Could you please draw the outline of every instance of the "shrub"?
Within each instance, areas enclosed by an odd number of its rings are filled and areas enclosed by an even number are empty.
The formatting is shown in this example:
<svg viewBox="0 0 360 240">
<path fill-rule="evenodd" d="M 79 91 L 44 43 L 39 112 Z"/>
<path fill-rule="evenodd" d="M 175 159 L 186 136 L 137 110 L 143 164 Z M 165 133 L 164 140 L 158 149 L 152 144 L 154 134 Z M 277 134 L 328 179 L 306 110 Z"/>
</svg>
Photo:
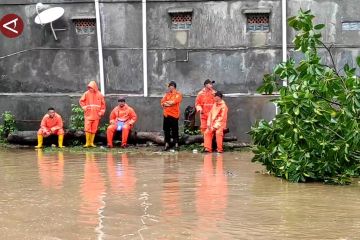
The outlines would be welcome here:
<svg viewBox="0 0 360 240">
<path fill-rule="evenodd" d="M 70 130 L 83 130 L 84 128 L 84 115 L 83 110 L 80 106 L 73 104 L 71 106 L 71 111 L 72 113 L 70 118 L 70 122 L 69 126 Z"/>
<path fill-rule="evenodd" d="M 274 91 L 279 91 L 279 98 L 274 100 L 279 110 L 279 114 L 270 122 L 262 120 L 254 125 L 250 133 L 255 144 L 253 161 L 262 163 L 270 173 L 294 182 L 319 181 L 342 184 L 350 183 L 351 177 L 359 176 L 360 170 L 360 155 L 358 148 L 360 140 L 359 118 L 360 110 L 360 78 L 355 74 L 356 69 L 348 64 L 344 65 L 340 72 L 336 66 L 331 51 L 331 47 L 326 46 L 321 40 L 320 30 L 326 26 L 323 24 L 313 25 L 314 15 L 309 11 L 301 11 L 298 15 L 288 19 L 288 24 L 298 32 L 293 42 L 297 51 L 301 51 L 304 55 L 303 59 L 298 63 L 291 59 L 276 66 L 273 74 L 265 75 L 263 84 L 257 91 L 270 94 Z M 318 54 L 319 47 L 326 50 L 331 63 L 324 62 Z M 280 79 L 287 79 L 287 86 L 281 86 Z M 356 65 L 360 66 L 360 60 L 358 56 Z"/>
<path fill-rule="evenodd" d="M 4 124 L 0 125 L 0 138 L 5 139 L 9 134 L 17 129 L 16 126 L 15 116 L 10 112 L 9 111 L 5 111 L 2 115 L 3 123 Z"/>
</svg>

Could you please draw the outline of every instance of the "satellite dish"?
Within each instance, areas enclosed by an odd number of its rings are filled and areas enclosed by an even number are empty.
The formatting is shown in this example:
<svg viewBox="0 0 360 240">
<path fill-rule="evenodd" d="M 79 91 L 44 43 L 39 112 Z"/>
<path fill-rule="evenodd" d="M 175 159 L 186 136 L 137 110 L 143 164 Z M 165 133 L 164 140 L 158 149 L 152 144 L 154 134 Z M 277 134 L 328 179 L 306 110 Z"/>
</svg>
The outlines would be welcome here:
<svg viewBox="0 0 360 240">
<path fill-rule="evenodd" d="M 67 29 L 54 29 L 52 23 L 63 16 L 65 10 L 61 7 L 55 7 L 46 9 L 43 11 L 39 13 L 40 10 L 45 8 L 45 7 L 42 3 L 38 3 L 37 5 L 36 3 L 36 9 L 37 15 L 35 18 L 35 23 L 43 26 L 47 24 L 50 24 L 51 29 L 54 36 L 55 40 L 58 40 L 56 35 L 55 31 L 62 31 Z"/>
</svg>

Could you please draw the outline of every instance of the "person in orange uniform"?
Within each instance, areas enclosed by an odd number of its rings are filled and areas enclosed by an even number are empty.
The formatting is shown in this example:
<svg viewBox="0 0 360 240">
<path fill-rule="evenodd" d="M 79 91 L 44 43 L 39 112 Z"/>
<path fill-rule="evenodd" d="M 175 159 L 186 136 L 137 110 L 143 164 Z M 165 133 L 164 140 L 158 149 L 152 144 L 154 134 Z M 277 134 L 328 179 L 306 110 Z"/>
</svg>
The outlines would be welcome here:
<svg viewBox="0 0 360 240">
<path fill-rule="evenodd" d="M 178 149 L 179 129 L 178 125 L 178 121 L 180 116 L 180 106 L 182 99 L 182 94 L 176 90 L 176 83 L 172 80 L 168 85 L 168 91 L 165 95 L 161 100 L 161 105 L 163 109 L 163 114 L 164 118 L 163 123 L 163 127 L 165 138 L 165 146 L 164 151 L 168 150 L 170 146 L 170 140 L 172 137 L 175 144 L 175 148 Z"/>
<path fill-rule="evenodd" d="M 137 116 L 133 108 L 127 105 L 124 97 L 120 97 L 118 100 L 119 105 L 113 109 L 110 115 L 110 124 L 107 129 L 107 146 L 110 148 L 114 147 L 113 146 L 113 136 L 116 130 L 117 131 L 121 131 L 122 133 L 122 138 L 121 147 L 125 148 L 127 145 L 128 136 L 130 131 L 133 127 L 137 119 Z"/>
<path fill-rule="evenodd" d="M 58 113 L 56 113 L 54 108 L 50 107 L 49 109 L 48 107 L 48 112 L 43 118 L 41 122 L 40 128 L 37 133 L 37 135 L 38 145 L 34 148 L 42 148 L 43 146 L 43 138 L 54 134 L 59 136 L 58 137 L 58 146 L 59 148 L 63 148 L 63 142 L 64 134 L 63 125 L 63 121 L 61 117 Z"/>
<path fill-rule="evenodd" d="M 213 85 L 215 82 L 208 79 L 204 81 L 204 87 L 198 94 L 195 101 L 195 105 L 196 111 L 200 113 L 200 120 L 201 124 L 200 129 L 202 133 L 204 133 L 207 127 L 207 121 L 208 115 L 212 107 L 215 102 L 215 98 L 214 95 L 216 91 L 213 89 Z"/>
<path fill-rule="evenodd" d="M 226 129 L 228 108 L 223 99 L 223 94 L 219 91 L 218 90 L 215 94 L 215 103 L 212 108 L 209 114 L 207 122 L 207 128 L 204 134 L 204 144 L 205 152 L 212 152 L 212 140 L 214 133 L 216 137 L 217 149 L 218 154 L 223 152 L 223 141 L 224 129 Z"/>
<path fill-rule="evenodd" d="M 88 85 L 88 90 L 84 93 L 79 101 L 80 105 L 84 111 L 84 115 L 85 121 L 84 125 L 86 138 L 86 143 L 83 147 L 96 147 L 94 144 L 95 135 L 97 131 L 100 119 L 104 115 L 106 106 L 105 105 L 105 101 L 104 97 L 98 89 L 97 85 L 95 81 L 91 81 Z"/>
</svg>

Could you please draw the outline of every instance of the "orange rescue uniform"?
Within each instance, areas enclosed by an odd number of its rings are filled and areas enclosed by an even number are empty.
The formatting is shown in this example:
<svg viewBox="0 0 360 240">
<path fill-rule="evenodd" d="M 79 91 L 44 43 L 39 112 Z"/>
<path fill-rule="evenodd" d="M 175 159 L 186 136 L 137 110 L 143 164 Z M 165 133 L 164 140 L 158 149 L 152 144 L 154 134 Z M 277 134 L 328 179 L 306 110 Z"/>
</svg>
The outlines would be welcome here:
<svg viewBox="0 0 360 240">
<path fill-rule="evenodd" d="M 86 91 L 82 96 L 79 102 L 80 106 L 82 107 L 84 111 L 85 124 L 85 132 L 92 133 L 90 134 L 95 134 L 98 128 L 99 122 L 102 116 L 104 115 L 106 106 L 105 105 L 105 101 L 103 96 L 99 90 L 95 81 L 91 81 L 88 85 L 88 87 L 92 88 L 95 92 Z"/>
<path fill-rule="evenodd" d="M 182 94 L 178 91 L 174 89 L 173 92 L 167 92 L 163 98 L 161 100 L 161 105 L 163 108 L 163 115 L 166 117 L 170 117 L 168 116 L 178 119 L 180 116 L 180 104 L 182 100 Z M 164 106 L 164 103 L 168 101 L 172 101 L 173 103 L 173 105 L 169 106 Z"/>
<path fill-rule="evenodd" d="M 198 94 L 195 101 L 195 105 L 197 112 L 201 111 L 200 118 L 201 125 L 200 128 L 201 132 L 204 133 L 207 127 L 207 123 L 208 115 L 212 107 L 215 102 L 215 98 L 214 95 L 216 91 L 212 89 L 207 89 L 205 86 Z"/>
<path fill-rule="evenodd" d="M 37 135 L 47 136 L 52 134 L 59 135 L 64 135 L 63 124 L 63 122 L 61 117 L 59 114 L 55 113 L 54 117 L 52 118 L 48 115 L 50 114 L 45 114 L 41 122 L 40 128 L 37 133 Z"/>
<path fill-rule="evenodd" d="M 217 151 L 219 152 L 223 152 L 223 132 L 226 127 L 227 122 L 227 118 L 228 108 L 225 103 L 223 99 L 219 103 L 215 103 L 212 108 L 209 114 L 207 122 L 207 128 L 204 134 L 204 146 L 205 150 L 211 152 L 212 150 L 212 139 L 215 132 L 217 147 Z"/>
<path fill-rule="evenodd" d="M 107 129 L 107 145 L 112 147 L 113 145 L 113 136 L 115 132 L 117 129 L 117 122 L 120 121 L 124 122 L 124 124 L 122 127 L 122 141 L 121 145 L 126 146 L 129 133 L 137 119 L 137 116 L 133 108 L 132 108 L 126 104 L 122 107 L 118 106 L 113 109 L 110 115 L 110 124 L 108 128 Z"/>
</svg>

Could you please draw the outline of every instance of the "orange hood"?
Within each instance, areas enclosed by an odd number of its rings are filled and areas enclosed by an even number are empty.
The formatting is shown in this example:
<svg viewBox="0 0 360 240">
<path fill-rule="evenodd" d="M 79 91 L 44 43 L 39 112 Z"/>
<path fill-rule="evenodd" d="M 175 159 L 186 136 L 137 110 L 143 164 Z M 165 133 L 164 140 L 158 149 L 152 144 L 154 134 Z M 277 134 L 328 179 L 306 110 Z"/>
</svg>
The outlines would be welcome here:
<svg viewBox="0 0 360 240">
<path fill-rule="evenodd" d="M 89 87 L 95 90 L 96 92 L 99 91 L 98 88 L 97 83 L 95 81 L 91 81 L 88 85 L 88 87 Z"/>
</svg>

